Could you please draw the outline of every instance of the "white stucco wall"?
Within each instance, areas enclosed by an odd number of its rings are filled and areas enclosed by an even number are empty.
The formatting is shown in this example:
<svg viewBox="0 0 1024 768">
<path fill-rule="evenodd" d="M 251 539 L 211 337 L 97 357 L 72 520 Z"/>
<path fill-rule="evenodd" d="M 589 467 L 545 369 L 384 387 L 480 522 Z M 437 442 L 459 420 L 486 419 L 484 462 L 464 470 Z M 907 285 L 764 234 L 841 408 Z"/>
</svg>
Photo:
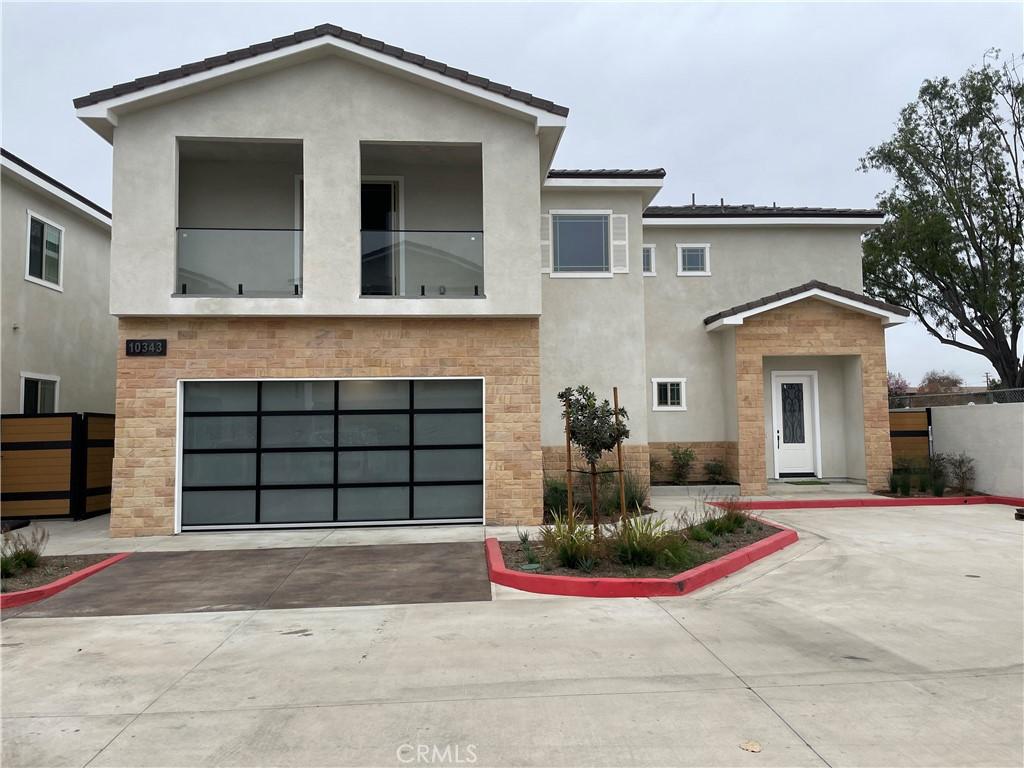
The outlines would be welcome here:
<svg viewBox="0 0 1024 768">
<path fill-rule="evenodd" d="M 957 454 L 963 452 L 975 460 L 977 476 L 975 485 L 977 489 L 993 494 L 1024 497 L 1024 403 L 1002 404 L 933 407 L 932 415 L 933 450 L 938 453 Z"/>
<path fill-rule="evenodd" d="M 564 445 L 564 435 L 557 392 L 565 387 L 584 384 L 592 388 L 600 398 L 612 399 L 612 386 L 618 386 L 620 405 L 627 409 L 632 442 L 644 443 L 648 441 L 646 404 L 648 400 L 644 363 L 645 333 L 640 251 L 642 231 L 640 224 L 642 200 L 639 191 L 561 191 L 545 190 L 542 197 L 543 213 L 553 210 L 606 210 L 629 216 L 628 235 L 631 272 L 610 277 L 554 277 L 544 274 L 539 281 L 543 287 L 543 312 L 540 323 L 541 353 L 542 445 Z M 534 266 L 540 272 L 539 255 Z"/>
<path fill-rule="evenodd" d="M 2 386 L 0 390 L 0 409 L 4 413 L 20 413 L 20 375 L 22 371 L 60 376 L 58 409 L 65 411 L 113 412 L 117 336 L 116 319 L 109 315 L 109 231 L 83 214 L 4 172 L 2 178 L 2 216 L 0 220 L 2 257 L 2 334 L 0 338 L 2 362 Z M 25 280 L 29 209 L 63 227 L 63 292 Z"/>
<path fill-rule="evenodd" d="M 531 122 L 336 56 L 327 56 L 121 116 L 114 134 L 114 160 L 111 310 L 119 315 L 245 314 L 250 315 L 489 315 L 531 316 L 540 314 L 539 246 L 540 150 L 536 128 Z M 174 286 L 178 137 L 282 139 L 302 141 L 304 186 L 303 293 L 302 298 L 214 298 L 172 297 Z M 483 181 L 482 222 L 484 233 L 486 299 L 360 299 L 360 141 L 480 144 Z"/>
</svg>

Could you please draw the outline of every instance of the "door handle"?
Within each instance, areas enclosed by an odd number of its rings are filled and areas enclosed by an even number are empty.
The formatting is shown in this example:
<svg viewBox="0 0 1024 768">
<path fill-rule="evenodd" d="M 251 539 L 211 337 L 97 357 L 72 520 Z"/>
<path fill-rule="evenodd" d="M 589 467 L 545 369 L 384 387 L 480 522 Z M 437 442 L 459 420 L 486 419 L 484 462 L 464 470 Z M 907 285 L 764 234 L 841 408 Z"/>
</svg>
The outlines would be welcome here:
<svg viewBox="0 0 1024 768">
<path fill-rule="evenodd" d="M 777 444 L 777 448 L 781 448 L 780 437 L 780 430 L 777 429 L 776 432 Z"/>
</svg>

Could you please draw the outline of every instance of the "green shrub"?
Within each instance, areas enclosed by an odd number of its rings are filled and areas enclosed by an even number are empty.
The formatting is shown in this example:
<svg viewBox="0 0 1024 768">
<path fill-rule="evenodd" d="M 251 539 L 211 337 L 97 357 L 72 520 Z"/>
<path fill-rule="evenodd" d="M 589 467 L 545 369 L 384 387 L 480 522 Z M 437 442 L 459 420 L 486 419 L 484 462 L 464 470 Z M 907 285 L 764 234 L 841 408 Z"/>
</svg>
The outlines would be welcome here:
<svg viewBox="0 0 1024 768">
<path fill-rule="evenodd" d="M 955 456 L 947 457 L 947 467 L 949 475 L 950 484 L 959 494 L 964 494 L 973 489 L 976 476 L 975 461 L 965 453 L 961 452 Z"/>
<path fill-rule="evenodd" d="M 13 531 L 3 534 L 0 544 L 0 573 L 5 579 L 22 571 L 36 567 L 40 561 L 49 537 L 48 531 L 34 526 L 27 537 L 19 531 Z"/>
<path fill-rule="evenodd" d="M 933 496 L 939 497 L 943 496 L 946 486 L 946 478 L 942 475 L 934 475 L 931 479 L 931 491 Z"/>
<path fill-rule="evenodd" d="M 911 475 L 905 472 L 898 475 L 898 492 L 900 496 L 911 496 Z"/>
<path fill-rule="evenodd" d="M 575 569 L 592 561 L 596 563 L 597 555 L 593 528 L 576 515 L 572 509 L 564 513 L 553 513 L 553 523 L 540 527 L 540 539 L 547 554 L 563 567 Z"/>
<path fill-rule="evenodd" d="M 12 556 L 2 555 L 0 558 L 0 578 L 10 578 L 16 574 L 18 564 Z"/>
<path fill-rule="evenodd" d="M 698 542 L 708 542 L 712 540 L 714 534 L 706 528 L 706 524 L 696 524 L 687 529 L 687 537 Z"/>
<path fill-rule="evenodd" d="M 888 478 L 889 492 L 895 494 L 898 490 L 899 482 L 897 474 L 893 471 L 889 471 Z"/>
<path fill-rule="evenodd" d="M 544 491 L 543 498 L 544 509 L 547 515 L 557 513 L 564 513 L 568 502 L 567 495 L 567 486 L 564 481 L 551 478 L 545 476 L 543 487 Z"/>
<path fill-rule="evenodd" d="M 696 453 L 692 447 L 683 448 L 678 445 L 672 444 L 669 448 L 672 466 L 671 471 L 671 479 L 676 484 L 684 484 L 689 480 L 693 465 L 696 459 Z"/>
<path fill-rule="evenodd" d="M 665 521 L 648 516 L 638 515 L 625 515 L 619 525 L 608 532 L 607 543 L 617 560 L 624 565 L 641 566 L 650 566 L 655 564 L 664 548 L 668 533 L 665 529 Z"/>
<path fill-rule="evenodd" d="M 672 568 L 680 572 L 684 571 L 696 565 L 701 561 L 698 555 L 694 552 L 685 539 L 680 536 L 669 536 L 659 556 L 659 565 Z"/>
<path fill-rule="evenodd" d="M 704 467 L 706 478 L 712 484 L 719 484 L 726 480 L 726 470 L 724 461 L 717 459 L 713 459 L 705 462 Z"/>
</svg>

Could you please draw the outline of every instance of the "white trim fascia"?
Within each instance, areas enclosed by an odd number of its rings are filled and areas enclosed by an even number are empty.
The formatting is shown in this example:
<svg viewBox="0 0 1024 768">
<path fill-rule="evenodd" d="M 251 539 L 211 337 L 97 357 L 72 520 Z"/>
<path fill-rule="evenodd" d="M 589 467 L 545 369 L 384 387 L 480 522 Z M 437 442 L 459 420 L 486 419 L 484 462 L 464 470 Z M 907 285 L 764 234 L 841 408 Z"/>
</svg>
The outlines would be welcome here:
<svg viewBox="0 0 1024 768">
<path fill-rule="evenodd" d="M 670 411 L 681 412 L 687 410 L 687 396 L 686 387 L 687 379 L 682 377 L 660 377 L 651 379 L 652 385 L 652 411 Z M 680 383 L 680 406 L 662 406 L 658 405 L 658 394 L 657 390 L 660 383 Z"/>
<path fill-rule="evenodd" d="M 101 214 L 47 181 L 35 175 L 4 157 L 0 157 L 0 166 L 34 187 L 85 215 L 97 223 L 102 225 L 109 230 L 112 224 L 111 218 Z"/>
<path fill-rule="evenodd" d="M 37 213 L 30 209 L 26 209 L 27 216 L 26 231 L 26 247 L 24 280 L 63 293 L 63 273 L 65 260 L 66 232 L 63 226 Z M 35 219 L 60 231 L 60 244 L 58 270 L 58 280 L 56 284 L 41 278 L 30 275 L 31 241 L 31 221 Z M 45 231 L 41 256 L 41 267 L 45 275 Z"/>
<path fill-rule="evenodd" d="M 676 250 L 677 274 L 678 277 L 704 277 L 711 276 L 711 270 L 710 261 L 711 257 L 710 250 L 711 247 L 710 243 L 675 243 Z M 688 271 L 682 269 L 681 252 L 683 248 L 702 248 L 705 253 L 705 269 L 700 271 Z"/>
<path fill-rule="evenodd" d="M 754 226 L 768 227 L 775 226 L 853 226 L 869 229 L 882 225 L 885 217 L 706 217 L 695 218 L 689 217 L 673 218 L 643 217 L 642 224 L 646 227 L 691 227 L 696 226 L 713 227 Z"/>
<path fill-rule="evenodd" d="M 645 243 L 641 245 L 641 260 L 642 276 L 656 276 L 656 244 Z M 643 250 L 648 248 L 651 250 L 651 271 L 643 271 Z"/>
<path fill-rule="evenodd" d="M 55 382 L 54 395 L 54 413 L 59 413 L 60 385 L 61 377 L 58 375 L 37 373 L 28 371 L 20 371 L 19 380 L 19 413 L 24 414 L 24 406 L 25 384 L 26 379 L 42 380 Z"/>
<path fill-rule="evenodd" d="M 609 209 L 551 209 L 546 212 L 551 218 L 551 271 L 547 273 L 549 278 L 611 278 L 615 276 L 612 263 L 612 216 L 615 212 Z M 556 253 L 554 233 L 554 218 L 558 215 L 602 215 L 608 218 L 607 227 L 608 270 L 600 272 L 560 272 L 555 270 Z"/>
<path fill-rule="evenodd" d="M 886 328 L 901 324 L 907 321 L 908 317 L 894 313 L 817 288 L 813 288 L 793 296 L 778 300 L 774 302 L 719 319 L 705 327 L 707 331 L 713 331 L 725 326 L 731 326 L 742 325 L 745 319 L 779 307 L 810 298 L 816 298 L 832 304 L 848 308 L 869 315 L 878 317 Z"/>
<path fill-rule="evenodd" d="M 776 378 L 786 376 L 808 376 L 811 380 L 814 426 L 813 424 L 813 434 L 815 442 L 814 453 L 815 465 L 813 469 L 816 477 L 820 479 L 823 475 L 822 454 L 821 450 L 819 386 L 818 372 L 814 370 L 803 370 L 799 371 L 771 371 L 772 430 L 777 429 L 776 422 L 775 394 L 776 388 Z M 781 479 L 778 467 L 778 443 L 773 439 L 773 459 L 774 479 Z"/>
<path fill-rule="evenodd" d="M 536 127 L 563 127 L 568 123 L 566 118 L 427 69 L 421 66 L 337 38 L 319 37 L 280 49 L 219 66 L 212 69 L 162 83 L 76 109 L 76 116 L 88 124 L 102 120 L 116 127 L 118 111 L 127 109 L 141 101 L 212 81 L 244 70 L 262 66 L 288 57 L 322 48 L 350 55 L 388 69 L 397 70 L 416 79 L 422 79 L 458 92 L 473 99 L 491 103 L 507 111 L 532 119 Z"/>
<path fill-rule="evenodd" d="M 186 378 L 177 380 L 176 395 L 176 430 L 174 494 L 174 534 L 182 533 L 181 485 L 183 456 L 183 384 L 195 382 L 257 382 L 294 380 L 303 381 L 363 381 L 396 380 L 414 381 L 421 380 L 479 380 L 481 384 L 481 418 L 484 431 L 482 454 L 482 503 L 481 518 L 429 519 L 405 521 L 366 521 L 348 522 L 259 524 L 190 526 L 188 532 L 204 530 L 231 529 L 301 528 L 314 527 L 371 527 L 400 524 L 430 525 L 456 523 L 471 525 L 487 525 L 486 511 L 487 507 L 487 385 L 485 376 L 402 376 L 393 376 L 319 377 L 311 376 L 244 377 L 230 378 Z"/>
<path fill-rule="evenodd" d="M 591 177 L 577 178 L 557 177 L 553 178 L 546 178 L 543 183 L 543 188 L 576 188 L 580 189 L 591 188 L 643 188 L 657 190 L 663 188 L 663 180 L 659 179 L 639 178 L 595 178 Z"/>
</svg>

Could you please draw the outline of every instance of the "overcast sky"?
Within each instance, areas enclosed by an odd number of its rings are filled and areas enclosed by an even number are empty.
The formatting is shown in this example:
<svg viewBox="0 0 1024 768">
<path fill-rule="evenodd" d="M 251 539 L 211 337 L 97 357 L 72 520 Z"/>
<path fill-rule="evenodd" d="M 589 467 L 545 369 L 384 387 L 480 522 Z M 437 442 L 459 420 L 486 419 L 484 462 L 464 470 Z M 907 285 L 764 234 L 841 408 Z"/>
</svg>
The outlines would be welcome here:
<svg viewBox="0 0 1024 768">
<path fill-rule="evenodd" d="M 558 167 L 665 167 L 669 173 L 657 203 L 714 202 L 871 207 L 886 178 L 856 171 L 859 156 L 890 134 L 899 109 L 913 98 L 923 78 L 959 74 L 994 47 L 1019 55 L 1024 45 L 1024 3 L 800 4 L 297 4 L 275 3 L 3 4 L 2 145 L 106 207 L 110 200 L 110 147 L 75 118 L 71 100 L 90 91 L 329 21 L 569 106 L 569 124 L 555 161 Z M 918 327 L 904 326 L 887 332 L 889 365 L 915 383 L 929 367 L 954 369 L 970 383 L 982 383 L 989 366 L 983 358 L 938 344 Z"/>
</svg>

